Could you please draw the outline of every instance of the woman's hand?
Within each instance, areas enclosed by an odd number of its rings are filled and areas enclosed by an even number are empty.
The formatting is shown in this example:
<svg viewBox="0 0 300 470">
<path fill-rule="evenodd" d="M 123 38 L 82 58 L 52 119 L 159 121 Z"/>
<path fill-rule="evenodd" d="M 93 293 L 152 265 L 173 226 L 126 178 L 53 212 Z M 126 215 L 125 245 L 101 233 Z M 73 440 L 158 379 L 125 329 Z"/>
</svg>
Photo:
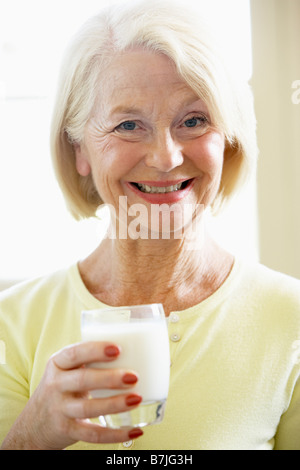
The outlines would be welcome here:
<svg viewBox="0 0 300 470">
<path fill-rule="evenodd" d="M 120 353 L 119 348 L 111 343 L 99 342 L 88 342 L 71 345 L 63 349 L 51 357 L 47 364 L 43 378 L 21 414 L 14 424 L 3 443 L 2 449 L 39 449 L 43 450 L 62 449 L 73 444 L 78 441 L 84 441 L 92 443 L 108 443 L 121 442 L 138 437 L 142 432 L 139 428 L 125 430 L 104 428 L 98 424 L 90 422 L 89 419 L 102 415 L 127 411 L 136 407 L 142 399 L 139 395 L 126 393 L 126 389 L 131 388 L 138 379 L 134 372 L 121 369 L 106 369 L 86 368 L 85 365 L 92 362 L 106 362 L 115 360 Z M 108 398 L 88 398 L 88 391 L 95 389 L 124 389 L 124 393 Z"/>
</svg>

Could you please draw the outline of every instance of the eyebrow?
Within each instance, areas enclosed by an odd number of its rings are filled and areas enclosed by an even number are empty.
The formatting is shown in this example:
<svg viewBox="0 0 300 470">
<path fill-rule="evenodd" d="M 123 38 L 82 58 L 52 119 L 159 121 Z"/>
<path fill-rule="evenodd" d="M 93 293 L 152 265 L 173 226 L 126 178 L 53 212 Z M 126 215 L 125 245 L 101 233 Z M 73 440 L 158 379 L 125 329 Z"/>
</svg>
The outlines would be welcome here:
<svg viewBox="0 0 300 470">
<path fill-rule="evenodd" d="M 143 110 L 139 108 L 132 107 L 128 107 L 120 105 L 114 108 L 110 111 L 110 115 L 121 114 L 143 114 Z"/>
<path fill-rule="evenodd" d="M 110 116 L 121 115 L 144 115 L 145 111 L 141 108 L 135 107 L 133 106 L 119 105 L 115 107 L 109 112 Z M 198 104 L 199 100 L 204 106 L 205 109 L 207 107 L 206 106 L 200 98 L 196 99 L 197 100 L 192 99 L 188 100 L 184 103 L 182 105 L 183 108 L 188 108 L 192 106 L 196 103 Z M 203 112 L 208 112 L 208 111 L 204 109 Z"/>
</svg>

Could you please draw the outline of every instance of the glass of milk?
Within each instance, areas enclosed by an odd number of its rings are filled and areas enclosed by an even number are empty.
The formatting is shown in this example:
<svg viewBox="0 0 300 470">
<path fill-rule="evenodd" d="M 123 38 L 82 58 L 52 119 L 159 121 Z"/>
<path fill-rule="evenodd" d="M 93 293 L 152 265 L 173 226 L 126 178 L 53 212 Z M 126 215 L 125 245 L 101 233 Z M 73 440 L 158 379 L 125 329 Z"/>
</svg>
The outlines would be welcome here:
<svg viewBox="0 0 300 470">
<path fill-rule="evenodd" d="M 131 388 L 125 390 L 141 395 L 143 400 L 140 405 L 132 411 L 115 414 L 100 416 L 99 419 L 102 426 L 114 428 L 131 427 L 140 427 L 161 422 L 163 418 L 169 386 L 170 362 L 169 342 L 166 318 L 161 304 L 151 304 L 126 307 L 112 307 L 94 310 L 83 311 L 81 319 L 82 341 L 108 341 L 120 346 L 121 352 L 118 358 L 112 362 L 93 363 L 88 366 L 102 369 L 121 368 L 132 370 L 138 374 L 138 383 Z M 101 398 L 123 393 L 125 389 L 115 390 L 92 390 L 90 393 L 93 398 Z"/>
</svg>

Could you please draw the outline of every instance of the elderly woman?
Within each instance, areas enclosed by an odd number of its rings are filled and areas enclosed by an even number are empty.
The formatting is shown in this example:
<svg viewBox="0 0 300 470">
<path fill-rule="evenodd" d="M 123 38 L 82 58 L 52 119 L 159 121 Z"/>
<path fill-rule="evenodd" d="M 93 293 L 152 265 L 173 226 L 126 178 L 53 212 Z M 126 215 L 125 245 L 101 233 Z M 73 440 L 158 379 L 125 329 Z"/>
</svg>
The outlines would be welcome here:
<svg viewBox="0 0 300 470">
<path fill-rule="evenodd" d="M 110 8 L 88 22 L 76 37 L 66 56 L 60 81 L 52 126 L 52 153 L 57 176 L 71 211 L 76 218 L 95 216 L 100 204 L 107 203 L 111 212 L 111 228 L 96 250 L 77 264 L 46 277 L 25 282 L 2 294 L 0 306 L 0 339 L 6 343 L 6 365 L 0 366 L 0 435 L 3 449 L 124 449 L 124 445 L 136 449 L 300 449 L 300 412 L 299 355 L 294 347 L 300 340 L 300 282 L 258 264 L 246 264 L 216 244 L 205 227 L 207 210 L 216 210 L 234 194 L 256 164 L 255 122 L 250 92 L 233 80 L 220 59 L 206 30 L 180 7 L 148 1 L 124 7 Z M 102 427 L 94 418 L 100 415 L 130 410 L 138 406 L 143 397 L 133 392 L 138 377 L 135 371 L 113 368 L 113 362 L 122 352 L 116 343 L 80 342 L 80 316 L 82 309 L 162 302 L 168 320 L 171 360 L 170 388 L 165 417 L 161 424 L 140 429 L 111 429 Z M 120 394 L 109 398 L 88 398 L 88 391 L 96 389 L 121 389 Z M 170 218 L 169 228 L 164 228 L 161 217 L 153 222 L 151 211 L 161 204 Z M 94 361 L 111 363 L 111 369 L 90 369 L 83 366 Z M 146 209 L 136 224 L 136 206 Z"/>
</svg>

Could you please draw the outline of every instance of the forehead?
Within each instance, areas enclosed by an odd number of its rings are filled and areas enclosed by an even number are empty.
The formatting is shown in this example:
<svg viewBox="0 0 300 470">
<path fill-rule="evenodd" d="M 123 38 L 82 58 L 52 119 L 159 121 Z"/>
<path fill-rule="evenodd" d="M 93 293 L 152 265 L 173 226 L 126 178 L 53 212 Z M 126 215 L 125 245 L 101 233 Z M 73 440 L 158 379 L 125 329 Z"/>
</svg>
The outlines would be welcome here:
<svg viewBox="0 0 300 470">
<path fill-rule="evenodd" d="M 176 70 L 175 64 L 165 55 L 148 51 L 138 50 L 118 54 L 112 61 L 100 78 L 100 101 L 109 106 L 115 106 L 129 99 L 131 102 L 146 99 L 148 95 L 159 94 L 163 97 L 164 92 L 170 96 L 179 95 L 184 99 L 191 102 L 199 99 L 192 90 L 179 75 Z"/>
<path fill-rule="evenodd" d="M 128 80 L 136 84 L 137 80 L 146 86 L 149 82 L 149 77 L 152 77 L 159 81 L 164 79 L 164 77 L 168 76 L 171 82 L 180 82 L 182 80 L 177 73 L 174 63 L 166 56 L 164 54 L 156 53 L 149 51 L 137 49 L 132 51 L 126 51 L 115 56 L 106 71 L 115 80 L 119 79 L 124 80 L 130 79 Z"/>
</svg>

